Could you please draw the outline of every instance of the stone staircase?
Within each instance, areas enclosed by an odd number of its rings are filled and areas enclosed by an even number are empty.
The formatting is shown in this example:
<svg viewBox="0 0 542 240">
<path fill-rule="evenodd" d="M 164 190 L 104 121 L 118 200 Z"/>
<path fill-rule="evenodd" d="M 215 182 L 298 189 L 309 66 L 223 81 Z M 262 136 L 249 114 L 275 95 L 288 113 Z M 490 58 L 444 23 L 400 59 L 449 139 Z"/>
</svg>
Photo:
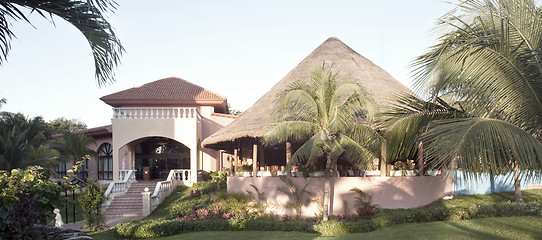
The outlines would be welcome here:
<svg viewBox="0 0 542 240">
<path fill-rule="evenodd" d="M 158 181 L 136 181 L 138 182 L 133 182 L 127 192 L 123 195 L 115 196 L 109 206 L 105 211 L 105 215 L 108 220 L 112 219 L 133 218 L 142 218 L 142 193 L 147 186 L 152 194 Z"/>
</svg>

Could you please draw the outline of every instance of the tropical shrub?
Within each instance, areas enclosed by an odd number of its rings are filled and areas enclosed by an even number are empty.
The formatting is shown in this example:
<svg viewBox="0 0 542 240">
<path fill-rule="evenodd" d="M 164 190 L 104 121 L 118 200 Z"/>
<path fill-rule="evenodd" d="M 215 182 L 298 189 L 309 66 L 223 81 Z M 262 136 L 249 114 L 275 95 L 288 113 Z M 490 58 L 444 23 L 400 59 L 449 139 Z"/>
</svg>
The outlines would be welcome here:
<svg viewBox="0 0 542 240">
<path fill-rule="evenodd" d="M 356 201 L 355 205 L 356 207 L 356 214 L 362 219 L 371 219 L 374 215 L 380 211 L 380 207 L 376 204 L 372 204 L 372 196 L 364 192 L 358 188 L 352 188 L 350 191 L 356 192 L 359 196 L 355 197 Z"/>
<path fill-rule="evenodd" d="M 78 199 L 79 202 L 84 214 L 83 214 L 85 221 L 85 227 L 88 229 L 93 231 L 103 229 L 105 222 L 105 218 L 101 212 L 101 208 L 106 199 L 104 189 L 97 185 L 95 181 L 90 178 L 88 178 L 86 187 L 82 195 Z"/>
<path fill-rule="evenodd" d="M 311 201 L 310 197 L 314 194 L 305 189 L 309 186 L 309 181 L 302 187 L 296 185 L 291 178 L 285 177 L 281 177 L 281 179 L 287 186 L 281 186 L 277 187 L 277 191 L 287 194 L 290 200 L 284 204 L 284 208 L 295 210 L 296 218 L 300 218 L 301 214 L 301 210 L 303 206 L 308 205 Z M 307 195 L 308 197 L 304 196 Z"/>
<path fill-rule="evenodd" d="M 360 233 L 373 231 L 378 228 L 373 221 L 367 220 L 362 220 L 353 222 L 347 221 L 341 221 L 329 220 L 331 221 L 326 221 L 314 226 L 314 230 L 319 233 L 325 236 L 332 236 L 350 233 Z"/>
<path fill-rule="evenodd" d="M 116 228 L 117 235 L 123 238 L 155 238 L 169 236 L 187 232 L 210 231 L 239 231 L 243 230 L 258 231 L 289 231 L 314 232 L 311 221 L 276 221 L 269 219 L 209 219 L 205 220 L 190 221 L 168 220 L 147 220 L 130 222 L 126 221 L 118 224 Z"/>
<path fill-rule="evenodd" d="M 47 179 L 44 175 L 41 168 L 34 167 L 27 170 L 14 169 L 10 172 L 4 171 L 0 171 L 0 239 L 34 239 L 36 233 L 32 231 L 32 226 L 39 221 L 44 223 L 48 217 L 52 217 L 54 208 L 60 208 L 66 203 L 66 199 L 61 196 L 62 187 Z"/>
</svg>

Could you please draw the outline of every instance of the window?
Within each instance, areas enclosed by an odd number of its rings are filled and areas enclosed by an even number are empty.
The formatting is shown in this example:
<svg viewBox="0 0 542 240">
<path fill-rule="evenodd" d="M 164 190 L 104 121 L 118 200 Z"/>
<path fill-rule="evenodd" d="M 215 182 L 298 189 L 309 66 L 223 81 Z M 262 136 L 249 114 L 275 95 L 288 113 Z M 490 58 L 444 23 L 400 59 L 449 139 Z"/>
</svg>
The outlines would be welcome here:
<svg viewBox="0 0 542 240">
<path fill-rule="evenodd" d="M 55 169 L 55 171 L 59 176 L 61 178 L 67 175 L 66 166 L 66 162 L 61 162 L 55 167 L 54 171 Z"/>
<path fill-rule="evenodd" d="M 112 149 L 112 145 L 108 143 L 103 143 L 100 147 L 98 151 L 99 160 L 98 161 L 98 179 L 103 180 L 112 180 L 113 178 L 113 166 Z"/>
</svg>

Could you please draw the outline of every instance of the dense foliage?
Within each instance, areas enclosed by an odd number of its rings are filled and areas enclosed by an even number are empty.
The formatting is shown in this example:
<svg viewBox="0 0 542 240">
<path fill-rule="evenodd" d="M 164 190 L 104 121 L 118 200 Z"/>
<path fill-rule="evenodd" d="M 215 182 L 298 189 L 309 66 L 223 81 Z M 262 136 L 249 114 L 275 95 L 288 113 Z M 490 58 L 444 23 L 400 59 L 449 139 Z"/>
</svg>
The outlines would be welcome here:
<svg viewBox="0 0 542 240">
<path fill-rule="evenodd" d="M 52 216 L 54 208 L 60 208 L 66 202 L 65 198 L 61 196 L 62 187 L 47 179 L 40 168 L 33 168 L 25 171 L 17 169 L 14 169 L 9 172 L 0 170 L 0 239 L 36 239 L 35 233 L 32 230 L 33 225 L 39 221 L 44 222 L 47 218 Z"/>
<path fill-rule="evenodd" d="M 84 190 L 83 194 L 78 198 L 78 202 L 83 210 L 85 222 L 85 228 L 93 231 L 103 229 L 105 222 L 105 218 L 102 213 L 102 204 L 106 201 L 105 193 L 104 189 L 97 185 L 94 179 L 88 178 L 87 185 Z"/>
</svg>

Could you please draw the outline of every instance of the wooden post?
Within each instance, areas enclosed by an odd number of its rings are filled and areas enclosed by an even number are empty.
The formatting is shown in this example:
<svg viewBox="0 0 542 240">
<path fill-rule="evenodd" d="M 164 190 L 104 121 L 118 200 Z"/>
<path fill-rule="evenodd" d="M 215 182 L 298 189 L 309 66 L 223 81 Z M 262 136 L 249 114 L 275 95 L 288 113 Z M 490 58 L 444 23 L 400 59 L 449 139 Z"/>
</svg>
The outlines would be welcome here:
<svg viewBox="0 0 542 240">
<path fill-rule="evenodd" d="M 418 145 L 418 164 L 419 176 L 424 176 L 425 174 L 425 170 L 423 154 L 423 143 L 421 140 Z"/>
<path fill-rule="evenodd" d="M 257 177 L 258 167 L 258 146 L 257 144 L 253 144 L 253 159 L 252 163 L 253 166 L 252 177 Z"/>
<path fill-rule="evenodd" d="M 383 140 L 381 150 L 380 168 L 380 176 L 386 176 L 388 175 L 387 166 L 387 147 L 386 140 Z"/>
<path fill-rule="evenodd" d="M 288 142 L 287 140 L 286 145 L 286 164 L 287 166 L 289 162 L 290 162 L 292 154 L 291 151 L 291 142 Z M 287 177 L 292 177 L 291 169 L 286 168 L 287 173 Z"/>
<path fill-rule="evenodd" d="M 233 173 L 234 169 L 234 159 L 233 159 L 229 156 L 228 155 L 228 160 L 230 164 L 230 168 L 229 170 L 230 176 L 233 176 L 234 172 Z"/>
<path fill-rule="evenodd" d="M 239 161 L 238 154 L 238 149 L 234 149 L 234 164 L 233 169 L 234 167 L 234 172 L 237 173 L 238 169 L 237 170 L 239 162 L 238 159 Z"/>
</svg>

